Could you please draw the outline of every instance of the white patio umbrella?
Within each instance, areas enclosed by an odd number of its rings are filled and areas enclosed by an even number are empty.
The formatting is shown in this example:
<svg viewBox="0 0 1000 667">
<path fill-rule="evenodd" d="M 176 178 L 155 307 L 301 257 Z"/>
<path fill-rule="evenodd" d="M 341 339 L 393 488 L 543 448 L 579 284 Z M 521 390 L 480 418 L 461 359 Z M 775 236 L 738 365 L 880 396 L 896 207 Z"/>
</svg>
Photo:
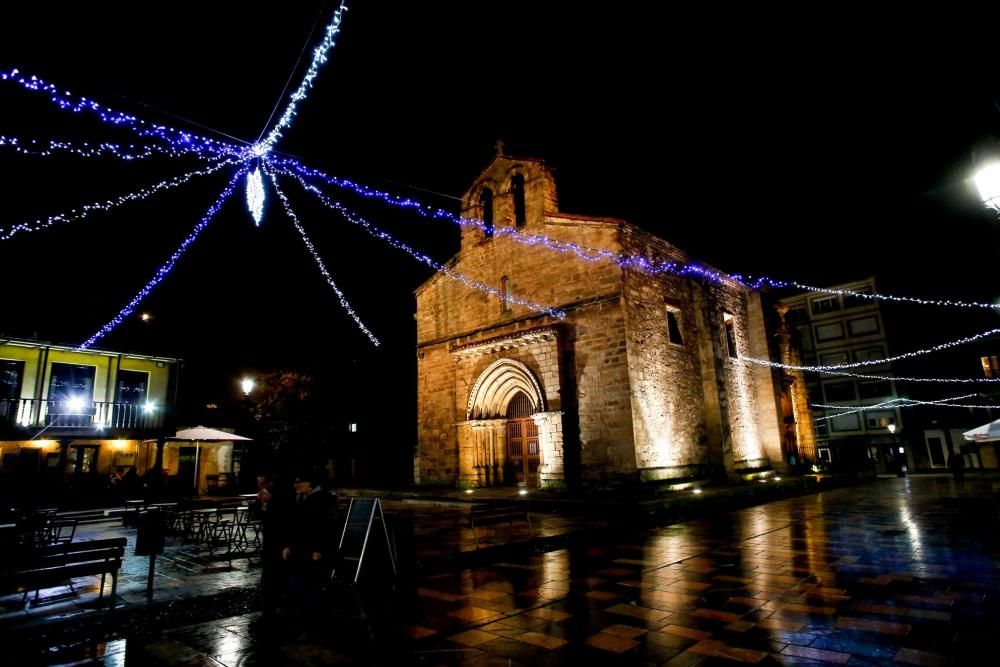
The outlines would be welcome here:
<svg viewBox="0 0 1000 667">
<path fill-rule="evenodd" d="M 963 433 L 966 440 L 980 443 L 989 442 L 1000 441 L 1000 419 L 994 421 L 972 429 Z"/>
<path fill-rule="evenodd" d="M 202 426 L 178 430 L 175 436 L 165 438 L 169 441 L 196 442 L 193 483 L 196 493 L 198 492 L 198 475 L 200 451 L 200 443 L 205 442 L 248 441 L 253 439 L 232 433 Z"/>
</svg>

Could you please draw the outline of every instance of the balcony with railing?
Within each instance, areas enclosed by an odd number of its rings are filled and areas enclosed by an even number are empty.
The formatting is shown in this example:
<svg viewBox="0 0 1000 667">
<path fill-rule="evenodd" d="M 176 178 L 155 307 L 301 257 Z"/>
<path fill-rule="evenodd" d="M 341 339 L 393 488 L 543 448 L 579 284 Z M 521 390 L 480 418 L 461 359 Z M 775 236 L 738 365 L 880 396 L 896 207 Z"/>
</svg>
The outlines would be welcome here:
<svg viewBox="0 0 1000 667">
<path fill-rule="evenodd" d="M 43 428 L 52 433 L 92 434 L 92 437 L 108 437 L 108 431 L 146 432 L 158 430 L 164 426 L 165 417 L 163 407 L 147 403 L 143 404 L 83 401 L 79 399 L 61 400 L 17 399 L 0 399 L 0 422 L 8 428 L 21 428 L 26 429 Z"/>
</svg>

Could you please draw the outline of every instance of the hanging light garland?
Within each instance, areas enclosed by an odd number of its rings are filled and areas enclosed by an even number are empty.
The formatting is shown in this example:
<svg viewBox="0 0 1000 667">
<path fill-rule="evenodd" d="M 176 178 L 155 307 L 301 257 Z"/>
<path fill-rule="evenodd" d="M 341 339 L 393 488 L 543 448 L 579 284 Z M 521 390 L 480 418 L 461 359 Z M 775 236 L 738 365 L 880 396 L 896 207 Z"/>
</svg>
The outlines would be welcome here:
<svg viewBox="0 0 1000 667">
<path fill-rule="evenodd" d="M 272 174 L 268 173 L 269 178 L 284 207 L 286 213 L 298 232 L 328 285 L 333 289 L 342 307 L 350 316 L 359 328 L 376 347 L 380 346 L 380 341 L 363 323 L 333 279 L 311 240 L 301 225 L 287 198 Z"/>
<path fill-rule="evenodd" d="M 739 274 L 727 274 L 696 262 L 655 261 L 639 255 L 631 255 L 594 248 L 524 232 L 513 227 L 491 226 L 494 237 L 507 236 L 524 245 L 542 246 L 554 252 L 572 254 L 588 262 L 610 261 L 624 268 L 633 268 L 651 275 L 668 274 L 703 278 L 720 284 L 736 283 L 751 289 L 770 288 L 793 288 L 814 292 L 929 306 L 970 309 L 1000 310 L 1000 303 L 988 303 L 959 300 L 944 300 L 892 295 L 874 292 L 857 292 L 852 290 L 821 288 L 794 281 L 783 281 L 765 277 L 744 277 Z M 308 167 L 294 158 L 275 158 L 271 156 L 270 163 L 293 171 L 309 179 L 319 180 L 367 199 L 379 201 L 385 204 L 415 212 L 428 219 L 444 220 L 463 227 L 475 227 L 485 232 L 488 226 L 481 220 L 462 217 L 442 209 L 426 205 L 415 199 L 401 197 Z"/>
<path fill-rule="evenodd" d="M 342 1 L 334 14 L 331 22 L 326 28 L 323 40 L 313 51 L 313 55 L 310 65 L 298 87 L 292 94 L 284 111 L 275 125 L 263 140 L 258 142 L 250 149 L 252 154 L 257 157 L 264 156 L 272 150 L 281 138 L 284 131 L 290 127 L 297 113 L 297 105 L 307 97 L 319 72 L 320 67 L 328 61 L 327 54 L 335 45 L 343 15 L 347 10 L 346 2 Z"/>
<path fill-rule="evenodd" d="M 544 313 L 561 320 L 566 318 L 565 312 L 560 310 L 543 306 L 526 300 L 511 294 L 504 294 L 498 289 L 485 284 L 453 270 L 405 244 L 367 221 L 338 202 L 330 200 L 327 196 L 296 174 L 285 171 L 280 172 L 298 180 L 304 189 L 318 198 L 323 205 L 339 213 L 350 222 L 363 228 L 368 234 L 385 242 L 391 246 L 410 255 L 419 261 L 452 279 L 465 285 L 500 299 L 526 307 L 536 312 Z"/>
<path fill-rule="evenodd" d="M 59 223 L 65 223 L 74 222 L 82 219 L 94 212 L 105 212 L 127 203 L 143 200 L 161 191 L 172 189 L 184 184 L 197 177 L 210 175 L 230 165 L 237 164 L 236 160 L 232 159 L 218 162 L 207 168 L 190 172 L 161 182 L 143 189 L 101 202 L 94 202 L 66 212 L 28 222 L 19 223 L 8 228 L 0 228 L 0 241 L 5 241 L 20 233 L 38 231 Z"/>
<path fill-rule="evenodd" d="M 995 383 L 1000 382 L 1000 378 L 958 378 L 936 377 L 919 377 L 891 376 L 871 374 L 859 374 L 846 371 L 818 370 L 814 372 L 828 375 L 866 379 L 927 383 L 962 383 L 966 384 L 987 383 Z M 769 367 L 784 367 L 776 362 L 739 357 L 738 360 L 753 364 L 761 365 Z"/>
<path fill-rule="evenodd" d="M 226 142 L 216 140 L 166 126 L 151 123 L 126 113 L 120 112 L 83 97 L 75 98 L 70 92 L 60 92 L 57 87 L 34 75 L 25 75 L 15 68 L 9 71 L 0 70 L 0 81 L 6 81 L 15 83 L 30 91 L 48 94 L 51 101 L 61 109 L 76 113 L 89 112 L 97 115 L 102 122 L 119 127 L 124 127 L 140 135 L 162 140 L 177 148 L 217 154 L 237 156 L 243 154 L 245 149 Z"/>
<path fill-rule="evenodd" d="M 968 337 L 940 344 L 932 347 L 881 359 L 833 365 L 790 365 L 763 359 L 750 357 L 739 357 L 744 360 L 761 365 L 788 370 L 814 372 L 883 365 L 903 360 L 914 358 L 952 348 L 992 336 L 1000 334 L 1000 328 L 993 328 Z"/>
<path fill-rule="evenodd" d="M 266 137 L 258 141 L 247 150 L 246 156 L 258 159 L 265 158 L 273 149 L 281 138 L 284 131 L 290 127 L 296 115 L 299 102 L 305 100 L 311 90 L 320 68 L 328 59 L 327 54 L 335 45 L 343 15 L 347 9 L 346 2 L 342 0 L 325 32 L 323 40 L 313 51 L 312 60 L 300 84 L 291 95 L 284 111 Z M 258 227 L 263 215 L 263 206 L 264 192 L 259 170 L 247 174 L 247 198 L 248 208 Z"/>
<path fill-rule="evenodd" d="M 125 145 L 107 142 L 94 144 L 87 142 L 80 144 L 70 142 L 50 140 L 46 142 L 40 142 L 36 140 L 23 140 L 17 137 L 0 135 L 0 147 L 11 149 L 22 155 L 32 157 L 48 157 L 61 153 L 69 153 L 76 157 L 93 158 L 112 157 L 127 161 L 140 160 L 155 156 L 178 157 L 195 157 L 202 159 L 215 156 L 207 156 L 202 152 L 192 149 L 182 149 L 173 147 L 153 146 L 131 144 Z"/>
<path fill-rule="evenodd" d="M 897 398 L 880 403 L 867 406 L 861 406 L 857 408 L 818 418 L 822 420 L 831 420 L 842 416 L 891 407 L 900 409 L 914 407 L 921 405 L 970 409 L 994 409 L 998 407 L 995 403 L 991 405 L 969 404 L 958 404 L 953 401 L 975 397 L 981 394 L 968 394 L 966 395 L 932 401 L 927 401 L 905 398 Z M 841 409 L 847 406 L 841 406 L 818 404 L 811 404 L 812 408 Z"/>
<path fill-rule="evenodd" d="M 894 403 L 915 400 L 903 397 L 896 397 L 879 403 L 857 407 L 857 411 L 862 411 L 890 405 Z M 963 400 L 976 397 L 982 395 L 977 393 L 971 393 L 944 399 L 940 399 L 923 403 L 930 404 L 947 403 L 958 400 Z M 832 409 L 844 409 L 851 406 L 830 404 L 813 403 L 809 406 L 813 408 Z"/>
<path fill-rule="evenodd" d="M 153 277 L 119 313 L 79 346 L 77 350 L 85 350 L 112 331 L 123 321 L 128 318 L 139 304 L 173 269 L 180 257 L 196 239 L 213 218 L 225 201 L 232 193 L 247 170 L 245 166 L 238 170 L 229 183 L 192 231 L 168 259 L 155 273 Z"/>
<path fill-rule="evenodd" d="M 141 159 L 157 154 L 169 156 L 230 157 L 206 169 L 195 171 L 107 201 L 88 204 L 65 213 L 0 229 L 0 240 L 7 240 L 20 232 L 36 231 L 57 223 L 77 221 L 94 211 L 107 211 L 125 203 L 146 198 L 159 191 L 174 188 L 196 176 L 207 175 L 230 165 L 240 165 L 233 179 L 174 254 L 120 314 L 80 346 L 83 350 L 115 327 L 163 279 L 233 191 L 239 178 L 246 177 L 247 204 L 256 225 L 261 224 L 266 194 L 260 170 L 265 163 L 294 178 L 329 207 L 374 236 L 465 285 L 562 320 L 566 313 L 518 298 L 456 272 L 404 244 L 335 201 L 331 200 L 304 179 L 320 180 L 360 196 L 416 212 L 421 216 L 490 231 L 494 237 L 510 236 L 515 242 L 573 255 L 588 262 L 610 261 L 625 269 L 634 269 L 653 275 L 666 274 L 695 277 L 723 284 L 737 284 L 751 289 L 792 287 L 812 292 L 924 305 L 997 310 L 1000 303 L 980 303 L 967 301 L 927 299 L 839 289 L 819 288 L 798 282 L 726 274 L 697 262 L 676 262 L 596 248 L 550 238 L 511 227 L 497 227 L 420 203 L 412 199 L 399 197 L 306 167 L 295 159 L 278 159 L 271 153 L 294 120 L 300 102 L 306 99 L 339 34 L 346 3 L 340 2 L 320 44 L 313 50 L 311 63 L 275 125 L 251 145 L 239 146 L 144 120 L 59 89 L 36 76 L 23 74 L 18 70 L 0 71 L 0 81 L 16 83 L 26 90 L 48 95 L 52 103 L 73 113 L 93 113 L 104 123 L 129 129 L 139 135 L 166 142 L 168 147 L 108 143 L 75 145 L 67 142 L 28 143 L 0 135 L 0 145 L 25 155 L 46 157 L 56 152 L 67 152 L 84 157 L 112 156 L 125 160 Z M 835 366 L 789 366 L 761 359 L 743 358 L 748 363 L 857 378 L 919 382 L 997 382 L 1000 378 L 910 378 L 854 374 L 839 369 L 881 364 L 934 352 L 1000 332 L 994 329 L 975 336 L 887 359 Z M 362 330 L 377 346 L 378 342 L 362 324 L 329 275 L 272 174 L 268 174 L 286 210 L 331 287 Z M 258 161 L 258 167 L 250 171 L 249 162 Z"/>
</svg>

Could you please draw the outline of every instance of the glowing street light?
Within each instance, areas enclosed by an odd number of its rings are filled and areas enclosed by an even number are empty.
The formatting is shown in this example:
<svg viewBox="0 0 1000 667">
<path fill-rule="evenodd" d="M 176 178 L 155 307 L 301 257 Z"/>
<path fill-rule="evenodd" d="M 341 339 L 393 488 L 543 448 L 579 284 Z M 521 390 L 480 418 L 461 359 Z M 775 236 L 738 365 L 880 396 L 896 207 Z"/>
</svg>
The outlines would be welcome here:
<svg viewBox="0 0 1000 667">
<path fill-rule="evenodd" d="M 976 172 L 974 176 L 974 181 L 977 187 L 981 199 L 984 205 L 1000 215 L 1000 161 L 991 161 L 982 165 Z"/>
<path fill-rule="evenodd" d="M 245 396 L 249 396 L 249 395 L 253 390 L 255 386 L 255 383 L 253 379 L 249 377 L 244 377 L 240 383 L 241 388 Z"/>
</svg>

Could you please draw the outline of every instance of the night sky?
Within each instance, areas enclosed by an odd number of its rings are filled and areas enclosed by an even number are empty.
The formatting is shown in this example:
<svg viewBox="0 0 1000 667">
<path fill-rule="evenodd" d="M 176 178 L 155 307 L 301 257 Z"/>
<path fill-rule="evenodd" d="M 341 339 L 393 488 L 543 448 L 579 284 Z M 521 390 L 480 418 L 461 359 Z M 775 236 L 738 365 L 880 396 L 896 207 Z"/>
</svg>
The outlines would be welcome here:
<svg viewBox="0 0 1000 667">
<path fill-rule="evenodd" d="M 457 211 L 457 198 L 491 158 L 498 138 L 511 154 L 543 158 L 556 169 L 562 210 L 622 218 L 650 230 L 725 272 L 759 274 L 825 285 L 876 275 L 883 292 L 988 301 L 997 299 L 998 222 L 978 205 L 970 180 L 972 146 L 984 136 L 1000 133 L 1000 77 L 990 74 L 989 43 L 977 37 L 975 16 L 946 40 L 945 29 L 856 16 L 795 16 L 654 8 L 655 3 L 502 2 L 392 3 L 357 0 L 347 14 L 337 47 L 280 148 L 325 171 Z M 342 311 L 273 197 L 261 229 L 254 229 L 243 204 L 242 188 L 141 309 L 155 315 L 148 325 L 134 317 L 97 345 L 101 347 L 185 358 L 184 400 L 191 405 L 231 391 L 242 371 L 295 367 L 341 379 L 366 399 L 411 425 L 415 400 L 413 292 L 430 271 L 360 233 L 287 186 L 294 204 L 338 284 L 385 346 L 376 352 Z M 335 6 L 315 1 L 255 4 L 228 2 L 71 3 L 5 10 L 0 25 L 0 68 L 18 67 L 78 94 L 165 124 L 218 136 L 193 122 L 250 142 L 257 138 L 310 31 L 314 45 Z M 0 334 L 80 343 L 117 312 L 193 227 L 228 177 L 219 174 L 105 215 L 4 241 L 0 247 L 4 294 Z M 126 164 L 106 159 L 27 159 L 0 149 L 0 227 L 121 193 L 197 167 L 198 161 L 158 159 Z M 40 96 L 0 83 L 0 133 L 28 138 L 130 141 L 131 133 L 56 110 Z M 997 316 L 892 306 L 888 335 L 899 352 L 1000 326 Z M 443 262 L 457 250 L 457 228 L 345 197 L 372 221 Z M 911 364 L 904 370 L 921 375 L 938 369 Z"/>
</svg>

